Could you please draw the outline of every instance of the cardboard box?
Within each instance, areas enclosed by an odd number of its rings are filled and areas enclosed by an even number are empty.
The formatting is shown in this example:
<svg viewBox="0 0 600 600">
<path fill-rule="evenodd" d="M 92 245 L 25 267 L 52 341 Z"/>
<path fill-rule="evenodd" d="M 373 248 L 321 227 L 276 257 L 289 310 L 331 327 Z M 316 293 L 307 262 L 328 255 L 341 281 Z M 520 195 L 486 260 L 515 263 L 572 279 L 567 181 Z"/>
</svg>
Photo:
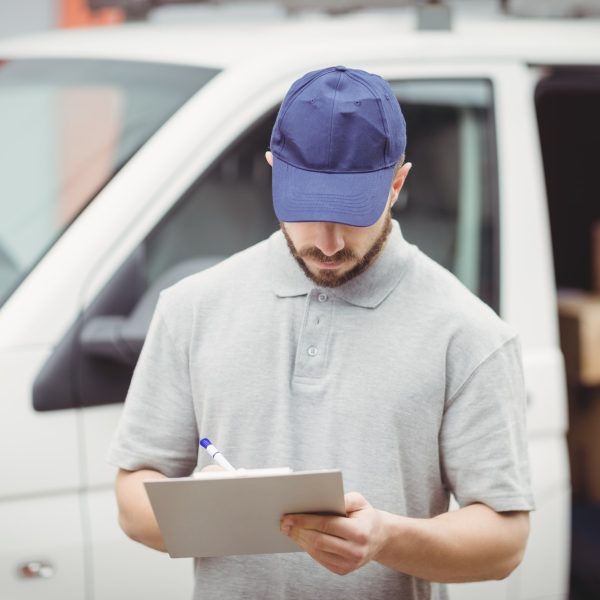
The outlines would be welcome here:
<svg viewBox="0 0 600 600">
<path fill-rule="evenodd" d="M 567 438 L 571 476 L 571 484 L 574 497 L 579 499 L 600 502 L 600 388 L 577 388 L 569 386 L 569 427 Z"/>
<path fill-rule="evenodd" d="M 561 347 L 565 360 L 567 379 L 570 384 L 590 386 L 600 385 L 600 294 L 594 294 L 578 290 L 559 290 L 558 299 L 559 322 Z"/>
</svg>

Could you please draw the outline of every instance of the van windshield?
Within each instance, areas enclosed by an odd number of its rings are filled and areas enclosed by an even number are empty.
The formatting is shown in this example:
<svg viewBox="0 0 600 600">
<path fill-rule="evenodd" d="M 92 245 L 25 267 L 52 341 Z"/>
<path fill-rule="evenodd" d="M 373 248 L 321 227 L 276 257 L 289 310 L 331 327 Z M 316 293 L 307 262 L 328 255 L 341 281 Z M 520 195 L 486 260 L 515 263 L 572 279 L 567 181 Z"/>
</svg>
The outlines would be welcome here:
<svg viewBox="0 0 600 600">
<path fill-rule="evenodd" d="M 108 60 L 66 59 L 20 59 L 0 61 L 0 207 L 0 306 L 27 274 L 97 193 L 174 112 L 220 71 L 214 68 Z"/>
</svg>

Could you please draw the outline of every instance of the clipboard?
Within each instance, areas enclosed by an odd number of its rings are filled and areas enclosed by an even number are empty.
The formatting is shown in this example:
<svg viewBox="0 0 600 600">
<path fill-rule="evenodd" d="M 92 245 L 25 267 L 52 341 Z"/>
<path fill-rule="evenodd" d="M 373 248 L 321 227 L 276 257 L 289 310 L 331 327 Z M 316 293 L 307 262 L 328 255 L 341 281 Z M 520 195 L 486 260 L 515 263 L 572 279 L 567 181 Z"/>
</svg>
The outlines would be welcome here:
<svg viewBox="0 0 600 600">
<path fill-rule="evenodd" d="M 279 523 L 282 515 L 288 513 L 316 513 L 346 516 L 342 475 L 341 470 L 293 471 L 286 469 L 258 469 L 230 472 L 210 472 L 194 477 L 143 481 L 168 552 L 172 558 L 193 557 L 212 557 L 233 555 L 281 553 L 303 551 L 300 546 L 280 532 Z"/>
</svg>

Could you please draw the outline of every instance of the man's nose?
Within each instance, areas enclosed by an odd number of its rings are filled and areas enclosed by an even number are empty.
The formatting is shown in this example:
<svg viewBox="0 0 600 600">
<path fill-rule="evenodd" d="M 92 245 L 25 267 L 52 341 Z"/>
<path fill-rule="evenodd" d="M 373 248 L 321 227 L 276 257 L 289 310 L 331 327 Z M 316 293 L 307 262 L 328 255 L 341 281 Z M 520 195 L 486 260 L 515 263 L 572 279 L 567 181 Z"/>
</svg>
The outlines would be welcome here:
<svg viewBox="0 0 600 600">
<path fill-rule="evenodd" d="M 343 249 L 345 245 L 341 229 L 337 223 L 322 222 L 316 224 L 317 226 L 314 243 L 317 248 L 327 256 L 331 256 Z"/>
</svg>

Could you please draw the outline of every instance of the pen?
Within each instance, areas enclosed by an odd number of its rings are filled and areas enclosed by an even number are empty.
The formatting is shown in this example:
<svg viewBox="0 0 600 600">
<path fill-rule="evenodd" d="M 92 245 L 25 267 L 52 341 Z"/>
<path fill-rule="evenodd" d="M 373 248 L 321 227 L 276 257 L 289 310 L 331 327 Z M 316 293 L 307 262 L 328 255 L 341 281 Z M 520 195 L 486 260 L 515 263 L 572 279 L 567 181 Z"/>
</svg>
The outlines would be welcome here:
<svg viewBox="0 0 600 600">
<path fill-rule="evenodd" d="M 223 455 L 212 443 L 208 438 L 204 438 L 200 440 L 200 445 L 208 452 L 215 462 L 221 466 L 225 469 L 229 471 L 235 471 L 235 469 L 227 460 Z"/>
</svg>

